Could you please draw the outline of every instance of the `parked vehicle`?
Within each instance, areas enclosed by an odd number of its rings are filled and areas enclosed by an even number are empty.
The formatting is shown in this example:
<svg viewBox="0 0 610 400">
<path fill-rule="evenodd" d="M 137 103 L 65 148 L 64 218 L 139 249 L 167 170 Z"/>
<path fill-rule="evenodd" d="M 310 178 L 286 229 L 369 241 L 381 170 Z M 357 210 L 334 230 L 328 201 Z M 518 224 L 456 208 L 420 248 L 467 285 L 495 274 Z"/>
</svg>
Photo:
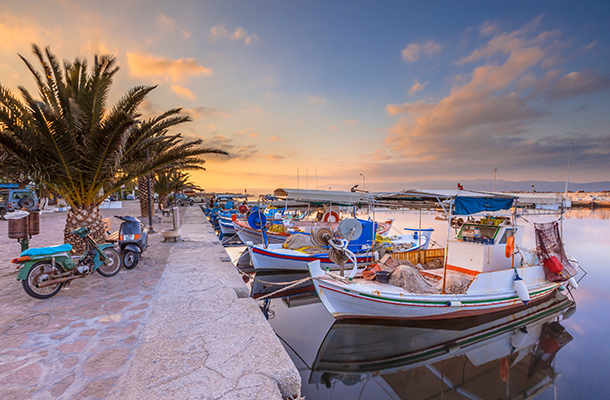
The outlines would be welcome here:
<svg viewBox="0 0 610 400">
<path fill-rule="evenodd" d="M 121 265 L 120 253 L 110 244 L 97 244 L 90 234 L 91 230 L 87 227 L 82 227 L 69 233 L 71 233 L 85 239 L 86 247 L 84 254 L 79 256 L 72 256 L 68 253 L 72 250 L 72 245 L 68 244 L 48 247 L 32 248 L 23 251 L 19 257 L 12 260 L 12 263 L 21 264 L 17 279 L 22 281 L 23 288 L 28 295 L 38 299 L 47 299 L 57 294 L 65 283 L 78 278 L 82 278 L 91 274 L 95 271 L 106 277 L 114 276 L 119 272 Z"/>
<path fill-rule="evenodd" d="M 35 211 L 39 210 L 39 201 L 35 192 L 28 189 L 4 189 L 0 191 L 0 217 L 4 217 L 7 212 L 12 212 L 24 208 L 28 211 Z"/>
<path fill-rule="evenodd" d="M 131 216 L 114 216 L 123 221 L 120 226 L 119 230 L 118 243 L 120 249 L 123 266 L 128 269 L 132 269 L 136 267 L 139 261 L 140 255 L 147 247 L 148 243 L 148 233 L 146 229 L 139 219 Z"/>
<path fill-rule="evenodd" d="M 182 193 L 177 193 L 174 197 L 174 201 L 176 205 L 182 206 L 187 205 L 191 206 L 194 205 L 194 200 L 188 196 Z"/>
</svg>

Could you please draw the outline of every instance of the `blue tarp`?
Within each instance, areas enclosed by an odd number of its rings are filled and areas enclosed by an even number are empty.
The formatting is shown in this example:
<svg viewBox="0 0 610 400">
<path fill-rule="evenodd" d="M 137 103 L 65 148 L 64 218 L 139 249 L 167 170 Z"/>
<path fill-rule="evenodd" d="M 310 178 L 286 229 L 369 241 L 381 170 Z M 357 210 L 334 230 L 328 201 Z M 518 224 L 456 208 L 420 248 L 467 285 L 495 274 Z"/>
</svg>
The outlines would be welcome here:
<svg viewBox="0 0 610 400">
<path fill-rule="evenodd" d="M 455 215 L 468 215 L 483 212 L 489 212 L 493 211 L 506 210 L 512 207 L 514 199 L 510 198 L 484 197 L 474 197 L 458 196 L 455 200 L 455 209 L 453 213 Z"/>
</svg>

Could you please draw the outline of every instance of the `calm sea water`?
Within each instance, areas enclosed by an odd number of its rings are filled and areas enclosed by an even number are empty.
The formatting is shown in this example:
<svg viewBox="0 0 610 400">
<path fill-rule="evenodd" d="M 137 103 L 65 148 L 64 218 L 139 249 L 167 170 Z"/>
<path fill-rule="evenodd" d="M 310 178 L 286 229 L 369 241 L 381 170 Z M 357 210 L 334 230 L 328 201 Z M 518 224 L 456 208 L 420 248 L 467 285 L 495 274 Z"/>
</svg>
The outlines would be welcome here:
<svg viewBox="0 0 610 400">
<path fill-rule="evenodd" d="M 270 323 L 301 373 L 303 395 L 308 399 L 454 399 L 467 398 L 498 399 L 534 397 L 538 399 L 610 399 L 608 328 L 610 323 L 610 210 L 572 210 L 565 217 L 563 225 L 566 251 L 580 261 L 587 274 L 580 282 L 580 288 L 572 292 L 576 307 L 566 313 L 569 304 L 541 306 L 541 312 L 506 317 L 492 321 L 471 323 L 467 326 L 434 325 L 400 326 L 337 324 L 313 293 L 259 302 L 268 315 Z M 443 247 L 447 237 L 447 222 L 435 219 L 438 214 L 434 212 L 421 212 L 422 228 L 434 227 L 433 239 Z M 376 220 L 395 219 L 394 226 L 418 228 L 420 212 L 388 212 L 376 212 Z M 517 327 L 510 324 L 514 318 L 522 318 L 528 330 L 524 344 L 515 349 L 512 345 Z M 533 228 L 525 223 L 524 246 L 535 247 Z M 267 280 L 292 281 L 301 276 L 260 277 Z M 551 216 L 531 216 L 528 221 L 544 222 L 556 218 Z M 446 346 L 452 342 L 460 342 L 461 346 Z M 495 328 L 496 334 L 486 333 Z"/>
</svg>

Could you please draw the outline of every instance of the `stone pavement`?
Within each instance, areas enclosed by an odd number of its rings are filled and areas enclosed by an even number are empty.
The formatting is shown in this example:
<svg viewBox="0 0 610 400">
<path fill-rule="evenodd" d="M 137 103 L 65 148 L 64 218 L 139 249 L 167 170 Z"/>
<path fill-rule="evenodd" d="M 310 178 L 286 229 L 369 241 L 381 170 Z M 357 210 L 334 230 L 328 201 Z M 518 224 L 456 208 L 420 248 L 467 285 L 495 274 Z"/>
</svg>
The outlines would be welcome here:
<svg viewBox="0 0 610 400">
<path fill-rule="evenodd" d="M 30 297 L 23 290 L 10 259 L 18 256 L 20 247 L 16 240 L 7 238 L 7 221 L 0 220 L 0 397 L 4 399 L 191 399 L 267 399 L 298 398 L 300 391 L 299 374 L 254 301 L 248 297 L 247 290 L 198 206 L 181 208 L 183 242 L 173 244 L 163 243 L 160 234 L 150 236 L 149 247 L 134 270 L 122 269 L 116 277 L 105 278 L 98 274 L 74 281 L 51 299 L 39 300 Z M 31 239 L 32 248 L 62 243 L 65 213 L 41 214 L 41 234 Z M 123 202 L 123 210 L 100 210 L 105 217 L 117 214 L 139 215 L 138 202 Z M 171 219 L 154 224 L 157 231 L 171 228 Z M 120 220 L 112 218 L 113 227 L 118 228 Z"/>
</svg>

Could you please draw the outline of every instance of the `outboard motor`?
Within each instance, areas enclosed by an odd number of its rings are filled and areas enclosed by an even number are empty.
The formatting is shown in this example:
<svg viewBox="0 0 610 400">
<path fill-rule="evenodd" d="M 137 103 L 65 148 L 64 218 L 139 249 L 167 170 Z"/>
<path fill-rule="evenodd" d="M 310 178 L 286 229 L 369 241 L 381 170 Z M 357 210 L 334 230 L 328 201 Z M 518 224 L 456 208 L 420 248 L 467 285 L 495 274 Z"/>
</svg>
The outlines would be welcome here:
<svg viewBox="0 0 610 400">
<path fill-rule="evenodd" d="M 123 266 L 128 269 L 132 269 L 135 268 L 139 261 L 140 255 L 146 248 L 148 244 L 148 232 L 139 219 L 131 216 L 114 216 L 123 221 L 120 226 L 119 230 L 118 243 L 120 249 Z"/>
</svg>

